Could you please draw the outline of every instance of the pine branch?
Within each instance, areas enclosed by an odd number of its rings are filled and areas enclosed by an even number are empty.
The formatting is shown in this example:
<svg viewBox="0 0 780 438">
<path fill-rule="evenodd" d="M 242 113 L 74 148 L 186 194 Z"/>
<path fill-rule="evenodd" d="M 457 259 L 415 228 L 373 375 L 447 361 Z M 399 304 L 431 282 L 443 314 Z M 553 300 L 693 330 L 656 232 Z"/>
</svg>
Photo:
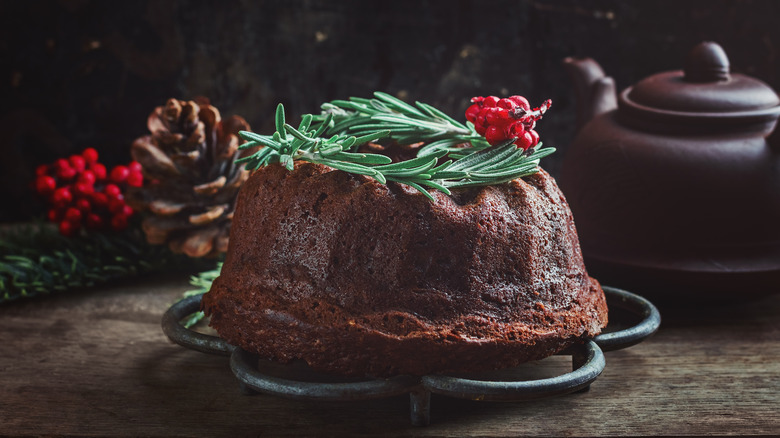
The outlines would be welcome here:
<svg viewBox="0 0 780 438">
<path fill-rule="evenodd" d="M 183 296 L 185 298 L 192 296 L 205 294 L 210 290 L 213 282 L 220 274 L 223 263 L 219 262 L 215 268 L 210 270 L 204 271 L 190 278 L 190 284 L 196 288 L 185 292 Z M 202 320 L 205 316 L 203 312 L 199 311 L 189 316 L 184 323 L 185 328 L 190 328 Z"/>
<path fill-rule="evenodd" d="M 8 227 L 0 230 L 0 304 L 24 298 L 98 285 L 125 278 L 133 278 L 145 274 L 174 270 L 213 266 L 214 260 L 195 260 L 182 255 L 174 255 L 166 247 L 149 245 L 138 227 L 133 227 L 121 233 L 113 234 L 91 233 L 75 237 L 65 237 L 49 224 L 28 224 Z"/>
<path fill-rule="evenodd" d="M 276 132 L 270 136 L 243 131 L 238 134 L 247 141 L 240 148 L 264 147 L 257 152 L 236 162 L 245 163 L 247 170 L 255 170 L 273 163 L 279 163 L 291 171 L 296 160 L 322 164 L 342 171 L 370 176 L 382 184 L 393 181 L 409 185 L 433 200 L 426 187 L 438 190 L 449 195 L 452 188 L 499 184 L 536 173 L 540 159 L 554 152 L 555 148 L 542 148 L 542 142 L 526 151 L 515 146 L 513 138 L 492 147 L 476 130 L 470 122 L 464 125 L 430 105 L 418 102 L 413 106 L 384 93 L 377 92 L 374 99 L 352 98 L 348 101 L 338 100 L 323 105 L 323 113 L 317 116 L 305 115 L 297 128 L 287 124 L 283 106 L 279 104 L 276 111 Z M 428 144 L 420 149 L 416 158 L 395 163 L 384 155 L 353 152 L 359 145 L 387 138 L 401 144 L 424 142 Z"/>
</svg>

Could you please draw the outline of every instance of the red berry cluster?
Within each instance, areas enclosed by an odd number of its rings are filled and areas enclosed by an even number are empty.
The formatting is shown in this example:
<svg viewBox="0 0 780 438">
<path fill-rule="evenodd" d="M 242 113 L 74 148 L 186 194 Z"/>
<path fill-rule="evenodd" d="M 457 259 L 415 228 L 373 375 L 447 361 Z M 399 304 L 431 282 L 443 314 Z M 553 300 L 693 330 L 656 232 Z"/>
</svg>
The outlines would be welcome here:
<svg viewBox="0 0 780 438">
<path fill-rule="evenodd" d="M 545 111 L 550 107 L 551 101 L 547 101 L 540 107 L 532 110 L 527 99 L 522 96 L 517 95 L 499 99 L 497 96 L 475 97 L 471 99 L 472 104 L 465 112 L 467 120 L 473 123 L 477 133 L 484 136 L 490 145 L 494 145 L 510 139 L 515 139 L 514 144 L 519 148 L 526 150 L 537 145 L 539 141 L 539 136 L 534 129 L 536 121 L 540 119 Z"/>
<path fill-rule="evenodd" d="M 35 189 L 39 195 L 46 197 L 50 205 L 47 215 L 48 220 L 59 224 L 59 233 L 70 237 L 84 227 L 91 230 L 100 230 L 108 228 L 117 231 L 125 229 L 128 225 L 128 219 L 135 212 L 124 200 L 123 189 L 128 186 L 139 187 L 143 185 L 143 177 L 140 163 L 133 161 L 128 166 L 118 165 L 108 173 L 106 167 L 98 161 L 98 152 L 92 148 L 87 148 L 79 155 L 73 155 L 67 159 L 59 159 L 52 164 L 39 166 L 36 171 Z"/>
</svg>

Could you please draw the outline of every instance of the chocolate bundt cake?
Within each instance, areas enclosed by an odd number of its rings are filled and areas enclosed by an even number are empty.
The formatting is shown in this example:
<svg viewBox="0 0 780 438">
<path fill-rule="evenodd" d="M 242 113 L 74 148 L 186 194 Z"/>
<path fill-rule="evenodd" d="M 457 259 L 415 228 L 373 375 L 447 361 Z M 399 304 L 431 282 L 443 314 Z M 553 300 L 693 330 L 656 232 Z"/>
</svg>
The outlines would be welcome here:
<svg viewBox="0 0 780 438">
<path fill-rule="evenodd" d="M 581 340 L 597 335 L 607 322 L 607 309 L 601 285 L 586 273 L 571 212 L 555 181 L 545 171 L 504 184 L 461 190 L 451 196 L 431 190 L 435 203 L 406 185 L 391 183 L 383 185 L 368 177 L 341 172 L 317 164 L 297 163 L 292 173 L 276 163 L 258 170 L 241 188 L 233 221 L 228 253 L 221 274 L 203 300 L 203 308 L 222 339 L 262 357 L 284 362 L 303 358 L 313 369 L 340 374 L 383 377 L 401 374 L 418 375 L 498 369 L 549 356 Z"/>
</svg>

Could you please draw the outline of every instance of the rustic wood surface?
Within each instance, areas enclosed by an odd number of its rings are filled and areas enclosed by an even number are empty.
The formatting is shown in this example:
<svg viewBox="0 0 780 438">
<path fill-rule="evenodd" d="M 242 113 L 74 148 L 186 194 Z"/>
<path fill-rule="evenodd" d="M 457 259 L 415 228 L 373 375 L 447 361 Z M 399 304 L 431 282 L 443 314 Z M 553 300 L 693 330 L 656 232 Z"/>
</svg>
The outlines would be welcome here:
<svg viewBox="0 0 780 438">
<path fill-rule="evenodd" d="M 541 401 L 518 403 L 473 402 L 433 395 L 430 427 L 411 427 L 407 396 L 363 402 L 324 403 L 293 401 L 264 395 L 242 396 L 225 357 L 205 355 L 171 344 L 160 331 L 161 313 L 189 287 L 184 276 L 145 279 L 131 284 L 37 299 L 0 306 L 0 436 L 302 436 L 531 436 L 768 435 L 780 433 L 780 294 L 743 304 L 690 309 L 660 307 L 664 319 L 661 330 L 650 340 L 626 350 L 606 353 L 607 367 L 589 391 Z M 552 369 L 566 367 L 560 356 L 538 365 Z"/>
</svg>

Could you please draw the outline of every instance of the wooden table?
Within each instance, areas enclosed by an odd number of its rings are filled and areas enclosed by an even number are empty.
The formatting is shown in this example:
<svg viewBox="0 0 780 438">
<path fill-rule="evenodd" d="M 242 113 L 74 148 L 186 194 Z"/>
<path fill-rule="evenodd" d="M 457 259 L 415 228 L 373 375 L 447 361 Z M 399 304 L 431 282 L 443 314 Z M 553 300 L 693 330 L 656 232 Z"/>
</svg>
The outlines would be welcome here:
<svg viewBox="0 0 780 438">
<path fill-rule="evenodd" d="M 664 320 L 660 331 L 650 340 L 625 350 L 606 353 L 607 367 L 589 391 L 540 401 L 517 403 L 474 402 L 433 395 L 430 427 L 410 426 L 408 396 L 362 402 L 321 403 L 294 401 L 264 395 L 242 396 L 225 357 L 205 355 L 171 344 L 159 329 L 162 312 L 188 288 L 186 275 L 145 279 L 127 285 L 58 295 L 0 306 L 0 435 L 159 436 L 353 436 L 514 436 L 743 435 L 780 434 L 780 294 L 743 304 L 687 310 L 660 307 Z M 565 357 L 550 358 L 548 367 L 565 367 Z"/>
</svg>

